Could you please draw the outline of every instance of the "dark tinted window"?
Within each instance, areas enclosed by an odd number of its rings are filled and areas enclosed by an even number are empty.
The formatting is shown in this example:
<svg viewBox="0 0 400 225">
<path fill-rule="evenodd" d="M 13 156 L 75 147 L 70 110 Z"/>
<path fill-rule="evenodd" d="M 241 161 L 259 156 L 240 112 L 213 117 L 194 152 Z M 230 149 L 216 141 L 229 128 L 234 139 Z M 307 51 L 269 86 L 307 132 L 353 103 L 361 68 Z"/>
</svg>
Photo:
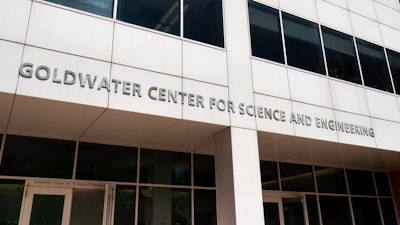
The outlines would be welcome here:
<svg viewBox="0 0 400 225">
<path fill-rule="evenodd" d="M 184 37 L 210 44 L 217 46 L 222 47 L 224 46 L 223 23 L 222 8 L 222 4 L 221 0 L 184 0 Z"/>
<path fill-rule="evenodd" d="M 7 135 L 4 150 L 3 156 L 0 168 L 0 174 L 4 175 L 19 176 L 41 177 L 62 178 L 72 178 L 72 174 L 74 161 L 75 146 L 75 142 L 59 140 L 39 138 L 19 136 Z"/>
<path fill-rule="evenodd" d="M 279 15 L 279 11 L 277 10 L 252 1 L 248 1 L 251 40 L 252 54 L 254 56 L 270 60 L 277 62 L 284 63 L 284 58 L 280 22 Z"/>
<path fill-rule="evenodd" d="M 343 194 L 347 193 L 345 179 L 344 173 L 343 169 L 334 168 L 322 167 L 315 167 L 315 170 L 318 188 L 318 192 L 323 193 L 334 193 Z"/>
<path fill-rule="evenodd" d="M 115 197 L 115 204 L 114 221 L 114 225 L 134 225 L 135 217 L 135 208 L 136 190 L 136 186 L 128 186 L 118 185 L 116 186 Z"/>
<path fill-rule="evenodd" d="M 20 211 L 23 194 L 24 188 L 24 181 L 14 180 L 0 180 L 0 225 L 18 225 Z"/>
<path fill-rule="evenodd" d="M 276 162 L 264 161 L 260 161 L 261 175 L 262 189 L 265 190 L 279 190 L 278 177 L 277 168 L 277 164 Z"/>
<path fill-rule="evenodd" d="M 137 149 L 133 148 L 89 143 L 79 143 L 78 159 L 76 173 L 76 179 L 117 181 L 136 182 Z"/>
<path fill-rule="evenodd" d="M 143 183 L 171 184 L 178 185 L 190 185 L 190 154 L 186 153 L 161 151 L 155 150 L 143 149 L 141 150 L 140 171 L 140 182 Z"/>
<path fill-rule="evenodd" d="M 196 186 L 211 187 L 215 187 L 215 165 L 214 158 L 213 156 L 205 155 L 201 155 L 195 154 L 193 155 L 194 179 L 194 185 Z"/>
<path fill-rule="evenodd" d="M 308 215 L 309 225 L 319 225 L 319 217 L 318 210 L 317 199 L 315 195 L 306 195 L 307 213 Z"/>
<path fill-rule="evenodd" d="M 389 92 L 393 92 L 393 90 L 388 69 L 385 55 L 384 50 L 382 47 L 375 45 L 359 39 L 357 39 L 357 44 L 364 81 L 364 83 L 366 86 L 378 89 Z"/>
<path fill-rule="evenodd" d="M 296 191 L 313 192 L 315 191 L 313 179 L 312 167 L 308 165 L 304 165 L 285 163 L 280 163 L 280 170 L 282 189 L 284 191 Z"/>
<path fill-rule="evenodd" d="M 382 198 L 381 197 L 380 202 L 384 224 L 387 225 L 397 225 L 396 212 L 394 207 L 393 200 L 390 198 Z"/>
<path fill-rule="evenodd" d="M 400 53 L 395 52 L 387 49 L 387 53 L 391 71 L 394 84 L 396 91 L 397 94 L 400 94 Z"/>
<path fill-rule="evenodd" d="M 369 171 L 350 170 L 346 170 L 350 193 L 350 194 L 361 195 L 375 195 L 375 190 L 372 175 L 373 174 Z"/>
<path fill-rule="evenodd" d="M 379 225 L 381 224 L 381 220 L 378 206 L 377 199 L 375 198 L 361 198 L 353 197 L 352 200 L 352 204 L 355 222 L 356 225 Z"/>
<path fill-rule="evenodd" d="M 391 191 L 389 182 L 387 174 L 383 172 L 374 172 L 375 180 L 379 196 L 391 196 Z"/>
<path fill-rule="evenodd" d="M 322 26 L 322 31 L 325 51 L 329 76 L 352 82 L 354 83 L 361 84 L 361 80 L 358 65 L 354 44 L 353 38 L 350 36 L 328 28 Z"/>
<path fill-rule="evenodd" d="M 118 3 L 117 19 L 126 22 L 149 28 L 176 35 L 180 35 L 180 0 L 119 0 Z"/>
<path fill-rule="evenodd" d="M 351 218 L 350 209 L 348 199 L 347 197 L 329 196 L 319 196 L 321 213 L 322 221 L 324 225 L 352 225 Z"/>
<path fill-rule="evenodd" d="M 321 44 L 318 25 L 316 24 L 292 15 L 286 13 L 282 13 L 285 41 L 288 65 L 296 67 L 318 73 L 325 74 L 325 70 Z"/>
<path fill-rule="evenodd" d="M 217 218 L 216 217 L 216 192 L 213 190 L 194 190 L 194 209 L 195 215 L 194 220 L 195 218 L 194 224 L 199 225 L 216 225 Z"/>
<path fill-rule="evenodd" d="M 139 192 L 138 224 L 142 225 L 146 224 L 152 224 L 191 225 L 191 198 L 190 189 L 178 189 L 155 187 L 140 187 Z"/>
<path fill-rule="evenodd" d="M 103 16 L 108 17 L 112 17 L 113 11 L 113 0 L 47 0 L 47 1 L 55 3 L 73 8 L 85 11 Z"/>
</svg>

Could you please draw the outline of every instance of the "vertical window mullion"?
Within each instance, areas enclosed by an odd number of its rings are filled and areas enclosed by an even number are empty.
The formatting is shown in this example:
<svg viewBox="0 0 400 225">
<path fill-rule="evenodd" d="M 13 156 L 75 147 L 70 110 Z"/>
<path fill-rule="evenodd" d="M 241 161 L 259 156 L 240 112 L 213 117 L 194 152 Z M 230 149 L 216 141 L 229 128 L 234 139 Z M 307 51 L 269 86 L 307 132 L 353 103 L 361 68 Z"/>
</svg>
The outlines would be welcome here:
<svg viewBox="0 0 400 225">
<path fill-rule="evenodd" d="M 327 61 L 327 59 L 325 51 L 324 39 L 323 38 L 321 25 L 319 24 L 318 24 L 320 39 L 321 46 L 322 50 L 323 59 L 325 68 L 325 75 L 328 76 L 329 76 Z"/>
<path fill-rule="evenodd" d="M 357 42 L 355 38 L 356 37 L 353 37 L 353 41 L 355 48 L 357 59 L 358 64 L 359 68 L 359 70 L 361 78 L 362 85 L 365 86 L 363 71 L 362 67 L 361 66 L 361 62 L 358 49 Z"/>
<path fill-rule="evenodd" d="M 394 84 L 394 80 L 393 79 L 391 70 L 390 65 L 390 64 L 387 53 L 386 48 L 382 48 L 384 49 L 384 53 L 386 61 L 387 66 L 389 73 L 390 80 L 392 85 L 394 95 L 395 93 L 396 95 L 396 89 Z"/>
</svg>

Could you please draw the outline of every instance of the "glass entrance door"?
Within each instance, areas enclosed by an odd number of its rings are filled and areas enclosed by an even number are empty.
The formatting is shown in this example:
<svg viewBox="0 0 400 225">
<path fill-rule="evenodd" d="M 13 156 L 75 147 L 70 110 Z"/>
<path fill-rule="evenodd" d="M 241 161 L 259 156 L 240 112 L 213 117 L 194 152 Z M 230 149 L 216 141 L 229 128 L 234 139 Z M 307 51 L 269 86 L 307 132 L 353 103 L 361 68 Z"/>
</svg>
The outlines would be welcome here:
<svg viewBox="0 0 400 225">
<path fill-rule="evenodd" d="M 264 197 L 264 215 L 265 225 L 308 225 L 308 220 L 305 219 L 308 218 L 304 215 L 307 213 L 305 205 L 303 203 L 303 198 L 295 197 Z"/>
<path fill-rule="evenodd" d="M 98 185 L 84 184 L 85 187 L 53 187 L 27 186 L 20 225 L 99 225 L 107 225 L 111 224 L 112 192 L 108 185 Z"/>
</svg>

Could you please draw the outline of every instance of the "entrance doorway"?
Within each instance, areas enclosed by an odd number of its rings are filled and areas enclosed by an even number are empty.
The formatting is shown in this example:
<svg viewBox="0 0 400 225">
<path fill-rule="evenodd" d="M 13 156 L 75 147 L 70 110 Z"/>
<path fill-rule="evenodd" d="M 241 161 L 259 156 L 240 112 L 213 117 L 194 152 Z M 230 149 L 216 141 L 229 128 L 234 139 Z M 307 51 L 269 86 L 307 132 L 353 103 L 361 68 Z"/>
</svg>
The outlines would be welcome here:
<svg viewBox="0 0 400 225">
<path fill-rule="evenodd" d="M 87 224 L 96 225 L 109 225 L 111 220 L 112 206 L 111 200 L 113 192 L 108 184 L 81 183 L 73 182 L 54 182 L 32 181 L 27 184 L 25 191 L 25 197 L 23 201 L 22 211 L 19 225 L 83 225 Z"/>
<path fill-rule="evenodd" d="M 279 193 L 279 195 L 264 195 L 264 204 L 263 202 L 264 210 L 264 215 L 265 225 L 309 225 L 308 220 L 306 202 L 304 196 L 295 194 L 286 194 Z"/>
</svg>

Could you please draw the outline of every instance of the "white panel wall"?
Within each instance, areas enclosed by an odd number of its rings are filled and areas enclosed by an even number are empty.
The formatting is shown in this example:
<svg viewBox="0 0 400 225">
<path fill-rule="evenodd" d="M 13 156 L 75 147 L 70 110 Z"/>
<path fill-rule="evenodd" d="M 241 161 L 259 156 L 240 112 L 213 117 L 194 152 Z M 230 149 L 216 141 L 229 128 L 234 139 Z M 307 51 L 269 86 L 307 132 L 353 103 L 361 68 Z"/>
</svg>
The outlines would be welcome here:
<svg viewBox="0 0 400 225">
<path fill-rule="evenodd" d="M 254 0 L 261 3 L 267 5 L 271 6 L 275 8 L 279 8 L 279 0 Z"/>
<path fill-rule="evenodd" d="M 382 35 L 383 40 L 385 47 L 389 48 L 398 52 L 400 52 L 400 44 L 399 40 L 400 36 L 400 31 L 390 27 L 380 24 L 380 28 Z"/>
<path fill-rule="evenodd" d="M 27 63 L 32 63 L 34 66 L 34 72 L 31 78 L 25 78 L 20 76 L 17 90 L 17 94 L 31 96 L 48 99 L 71 102 L 95 106 L 106 107 L 109 93 L 106 89 L 98 89 L 100 82 L 103 77 L 109 79 L 110 75 L 110 63 L 90 59 L 38 48 L 26 46 L 22 62 Z M 89 73 L 93 78 L 97 75 L 97 80 L 91 90 L 87 84 L 84 88 L 80 85 L 79 73 L 82 73 L 84 78 Z M 49 79 L 44 80 L 39 80 L 35 74 L 36 69 L 43 65 L 49 67 L 50 71 Z M 64 84 L 65 72 L 67 70 L 75 72 L 75 83 L 70 85 Z M 45 71 L 43 70 L 39 72 L 41 77 L 46 75 Z M 73 81 L 72 76 L 67 76 L 67 81 Z M 57 68 L 57 72 L 53 73 L 55 68 Z"/>
<path fill-rule="evenodd" d="M 290 135 L 294 135 L 294 125 L 289 122 L 290 116 L 291 111 L 292 113 L 292 105 L 290 101 L 272 97 L 256 94 L 255 95 L 255 105 L 264 108 L 271 109 L 272 112 L 277 111 L 275 115 L 277 119 L 271 119 L 264 114 L 266 113 L 261 113 L 262 117 L 257 116 L 257 130 L 264 131 L 273 132 Z"/>
<path fill-rule="evenodd" d="M 378 148 L 396 151 L 400 151 L 400 140 L 399 135 L 400 125 L 399 123 L 395 123 L 388 121 L 372 118 L 372 122 L 376 135 L 375 140 L 376 138 L 376 142 L 377 148 Z"/>
<path fill-rule="evenodd" d="M 288 69 L 289 81 L 291 97 L 292 100 L 318 105 L 326 107 L 332 107 L 332 102 L 329 87 L 328 80 L 324 77 L 310 74 L 296 70 Z"/>
<path fill-rule="evenodd" d="M 29 25 L 27 39 L 27 44 L 60 51 L 68 53 L 80 55 L 88 57 L 107 61 L 111 61 L 111 56 L 113 29 L 113 23 L 109 21 L 58 8 L 41 3 L 33 2 L 32 10 Z"/>
<path fill-rule="evenodd" d="M 324 1 L 329 2 L 343 8 L 347 8 L 347 1 L 345 0 L 326 0 Z"/>
<path fill-rule="evenodd" d="M 369 110 L 364 88 L 357 85 L 349 84 L 340 81 L 330 80 L 329 83 L 330 84 L 333 107 L 335 109 L 364 115 L 369 116 Z"/>
<path fill-rule="evenodd" d="M 28 24 L 29 15 L 32 3 L 32 1 L 24 0 L 0 0 L 0 39 L 4 39 L 22 43 L 25 42 L 26 32 Z"/>
<path fill-rule="evenodd" d="M 182 76 L 182 48 L 180 40 L 167 36 L 157 34 L 123 25 L 117 24 L 116 23 L 115 27 L 113 54 L 113 62 L 130 66 L 178 76 Z"/>
<path fill-rule="evenodd" d="M 0 63 L 1 73 L 0 92 L 12 93 L 13 94 L 15 93 L 18 79 L 18 69 L 21 62 L 23 49 L 23 45 L 14 43 L 13 42 L 3 41 L 0 40 Z"/>
<path fill-rule="evenodd" d="M 132 88 L 123 95 L 122 85 L 117 93 L 113 92 L 110 93 L 109 104 L 109 108 L 155 115 L 177 118 L 182 118 L 182 105 L 180 102 L 176 103 L 165 101 L 159 100 L 159 88 L 169 89 L 175 91 L 182 91 L 182 79 L 175 77 L 139 69 L 122 66 L 113 64 L 111 74 L 111 79 L 113 79 L 139 84 L 141 88 L 140 87 L 141 98 L 137 93 L 133 91 L 133 86 L 130 87 Z M 152 91 L 152 96 L 158 99 L 154 100 L 149 97 L 149 87 L 157 87 L 157 91 Z M 132 96 L 134 92 L 136 96 Z"/>
<path fill-rule="evenodd" d="M 300 1 L 286 0 L 280 0 L 280 5 L 282 10 L 286 11 L 298 16 L 314 21 L 318 21 L 318 19 L 315 0 L 304 0 Z"/>
<path fill-rule="evenodd" d="M 227 74 L 227 70 L 226 53 L 224 50 L 208 47 L 203 46 L 198 44 L 194 44 L 189 42 L 183 41 L 183 76 L 191 79 L 203 81 L 226 86 L 228 85 Z"/>
<path fill-rule="evenodd" d="M 283 66 L 277 65 L 272 63 L 268 63 L 260 60 L 252 59 L 252 69 L 254 88 L 254 92 L 289 99 L 290 97 L 290 93 L 288 85 L 288 80 L 287 69 Z"/>
<path fill-rule="evenodd" d="M 400 122 L 400 112 L 397 103 L 396 97 L 392 95 L 390 95 L 376 91 L 366 89 L 366 94 L 370 113 L 371 117 Z"/>
<path fill-rule="evenodd" d="M 371 19 L 351 12 L 350 15 L 351 20 L 353 29 L 353 32 L 356 37 L 375 43 L 382 46 L 383 42 L 381 36 L 378 22 L 375 21 Z M 369 29 L 364 29 L 367 28 Z"/>
<path fill-rule="evenodd" d="M 374 7 L 373 0 L 349 0 L 347 1 L 349 9 L 350 10 L 356 13 L 373 20 L 376 20 L 376 15 Z"/>
<path fill-rule="evenodd" d="M 187 101 L 183 106 L 183 118 L 185 119 L 203 122 L 209 123 L 218 124 L 229 126 L 230 122 L 229 107 L 227 102 L 228 98 L 228 88 L 216 85 L 185 79 L 183 81 L 183 90 L 184 92 L 202 96 L 204 100 L 204 109 L 201 104 L 197 105 L 195 100 L 194 103 L 189 105 Z M 210 98 L 216 98 L 216 104 L 211 106 L 210 105 Z M 198 99 L 195 95 L 194 99 Z M 236 108 L 233 109 L 236 110 Z"/>
<path fill-rule="evenodd" d="M 399 24 L 400 18 L 400 13 L 399 11 L 389 7 L 376 2 L 374 2 L 376 10 L 377 16 L 379 22 L 397 29 L 400 29 L 400 22 Z"/>
<path fill-rule="evenodd" d="M 397 10 L 399 9 L 399 2 L 396 0 L 375 0 L 375 2 L 378 2 L 382 4 Z"/>
<path fill-rule="evenodd" d="M 343 8 L 327 2 L 323 0 L 316 0 L 317 3 L 318 15 L 320 23 L 336 30 L 344 32 L 348 34 L 352 34 L 352 29 L 350 20 L 349 13 L 346 9 Z"/>
</svg>

